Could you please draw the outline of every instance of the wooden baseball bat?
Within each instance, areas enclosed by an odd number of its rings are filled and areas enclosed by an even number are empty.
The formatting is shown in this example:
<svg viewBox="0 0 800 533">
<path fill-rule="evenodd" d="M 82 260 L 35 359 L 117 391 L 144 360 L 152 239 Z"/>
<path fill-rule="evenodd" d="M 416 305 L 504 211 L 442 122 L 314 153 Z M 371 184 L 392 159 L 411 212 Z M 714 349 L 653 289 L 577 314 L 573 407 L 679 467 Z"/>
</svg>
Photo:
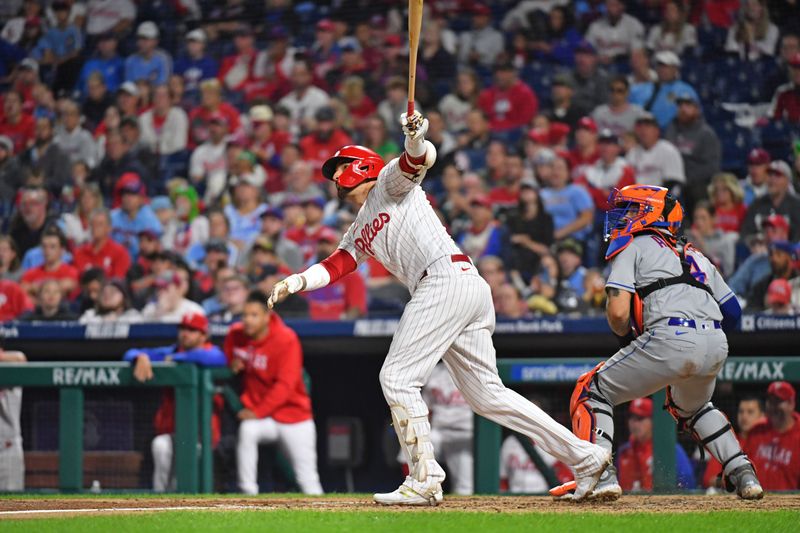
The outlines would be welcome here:
<svg viewBox="0 0 800 533">
<path fill-rule="evenodd" d="M 418 48 L 421 30 L 423 5 L 423 0 L 409 0 L 408 11 L 408 29 L 409 51 L 408 97 L 407 116 L 409 117 L 414 113 L 415 85 L 416 69 Z"/>
</svg>

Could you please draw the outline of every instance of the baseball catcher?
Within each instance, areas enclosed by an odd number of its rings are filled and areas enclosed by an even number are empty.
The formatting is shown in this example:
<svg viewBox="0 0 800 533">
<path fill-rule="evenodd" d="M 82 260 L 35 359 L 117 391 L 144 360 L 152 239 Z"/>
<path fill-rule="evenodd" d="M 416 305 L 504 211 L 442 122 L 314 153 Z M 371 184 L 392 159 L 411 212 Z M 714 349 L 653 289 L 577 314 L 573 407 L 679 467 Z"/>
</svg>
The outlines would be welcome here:
<svg viewBox="0 0 800 533">
<path fill-rule="evenodd" d="M 611 451 L 614 433 L 613 407 L 667 387 L 667 409 L 683 430 L 688 432 L 723 465 L 723 477 L 726 488 L 744 499 L 761 499 L 763 491 L 752 465 L 741 449 L 728 420 L 710 401 L 718 372 L 727 358 L 728 346 L 725 331 L 736 326 L 741 313 L 737 299 L 712 263 L 697 250 L 677 237 L 683 217 L 682 206 L 663 187 L 633 185 L 611 192 L 605 224 L 606 237 L 610 242 L 605 258 L 611 262 L 611 270 L 606 283 L 608 324 L 620 341 L 620 350 L 608 360 L 580 377 L 571 398 L 570 409 L 574 433 Z M 617 500 L 622 492 L 613 466 L 606 470 L 588 499 Z M 550 490 L 555 497 L 569 497 L 570 483 Z"/>
</svg>

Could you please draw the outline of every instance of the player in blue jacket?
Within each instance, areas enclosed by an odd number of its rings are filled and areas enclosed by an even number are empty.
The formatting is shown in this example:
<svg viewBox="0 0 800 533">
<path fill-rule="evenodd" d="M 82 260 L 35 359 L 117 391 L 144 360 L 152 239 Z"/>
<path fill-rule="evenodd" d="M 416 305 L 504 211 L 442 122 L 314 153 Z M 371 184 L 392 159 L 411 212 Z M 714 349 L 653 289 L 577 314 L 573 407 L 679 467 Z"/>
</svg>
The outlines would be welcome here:
<svg viewBox="0 0 800 533">
<path fill-rule="evenodd" d="M 163 362 L 167 361 L 192 363 L 208 367 L 220 367 L 228 365 L 222 350 L 208 341 L 208 319 L 201 313 L 187 313 L 178 326 L 178 343 L 169 346 L 152 348 L 134 348 L 127 351 L 123 359 L 134 364 L 134 377 L 141 382 L 153 379 L 152 362 Z M 154 462 L 153 487 L 157 493 L 175 489 L 175 481 L 173 469 L 173 435 L 175 431 L 175 402 L 173 389 L 169 388 L 164 391 L 161 403 L 154 418 L 155 437 L 152 442 L 151 447 Z M 215 447 L 220 437 L 220 421 L 219 414 L 223 406 L 222 397 L 215 397 L 212 418 L 212 443 Z"/>
</svg>

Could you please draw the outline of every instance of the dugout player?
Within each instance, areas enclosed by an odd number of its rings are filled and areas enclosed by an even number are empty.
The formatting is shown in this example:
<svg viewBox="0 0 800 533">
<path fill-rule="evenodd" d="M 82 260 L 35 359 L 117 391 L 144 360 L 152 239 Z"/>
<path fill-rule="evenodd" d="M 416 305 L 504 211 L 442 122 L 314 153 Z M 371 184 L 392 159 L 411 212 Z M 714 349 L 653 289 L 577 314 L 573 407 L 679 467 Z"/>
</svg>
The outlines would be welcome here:
<svg viewBox="0 0 800 533">
<path fill-rule="evenodd" d="M 24 490 L 25 476 L 25 470 L 20 421 L 22 398 L 22 387 L 17 387 L 0 389 L 0 492 Z M 0 347 L 0 363 L 24 363 L 28 360 L 23 353 L 18 351 L 6 351 Z"/>
<path fill-rule="evenodd" d="M 610 461 L 610 451 L 579 439 L 522 396 L 504 386 L 497 373 L 496 356 L 491 337 L 496 321 L 490 290 L 468 256 L 462 254 L 434 212 L 419 184 L 437 157 L 433 144 L 424 139 L 429 123 L 416 111 L 411 117 L 401 116 L 406 151 L 386 164 L 373 150 L 360 146 L 344 146 L 323 164 L 323 176 L 335 182 L 340 198 L 358 209 L 355 221 L 340 242 L 338 249 L 325 260 L 276 284 L 268 301 L 271 307 L 293 293 L 322 288 L 353 271 L 366 260 L 373 257 L 408 287 L 412 296 L 403 313 L 379 377 L 401 447 L 406 453 L 411 473 L 395 492 L 374 495 L 375 502 L 387 505 L 435 505 L 442 500 L 441 484 L 446 474 L 435 458 L 427 407 L 420 392 L 438 361 L 443 359 L 455 383 L 474 411 L 533 439 L 542 448 L 575 469 L 577 482 L 576 499 L 581 500 L 595 485 Z"/>
<path fill-rule="evenodd" d="M 744 443 L 743 447 L 751 458 L 767 490 L 800 490 L 800 415 L 796 411 L 796 391 L 790 383 L 783 381 L 775 381 L 768 386 L 765 407 L 766 419 L 753 427 Z"/>
<path fill-rule="evenodd" d="M 612 265 L 606 284 L 608 324 L 620 340 L 620 350 L 608 360 L 579 378 L 570 403 L 573 429 L 577 435 L 611 450 L 614 434 L 613 407 L 667 387 L 667 408 L 682 429 L 691 433 L 723 466 L 724 484 L 729 491 L 735 490 L 742 499 L 760 499 L 764 494 L 751 463 L 743 452 L 727 418 L 710 401 L 718 373 L 727 358 L 728 345 L 724 329 L 736 327 L 741 311 L 735 296 L 711 262 L 697 250 L 677 237 L 683 217 L 682 206 L 663 187 L 632 185 L 612 192 L 604 230 L 609 241 L 606 257 Z M 589 498 L 616 500 L 622 491 L 613 468 L 608 468 Z M 565 496 L 570 485 L 566 484 L 551 490 L 554 497 Z"/>
<path fill-rule="evenodd" d="M 311 403 L 303 379 L 303 353 L 298 337 L 277 315 L 267 308 L 267 294 L 256 290 L 249 293 L 240 322 L 232 325 L 224 342 L 224 351 L 232 371 L 242 375 L 242 392 L 240 398 L 244 407 L 237 415 L 240 422 L 237 447 L 238 488 L 245 494 L 258 494 L 257 468 L 259 444 L 277 442 L 292 466 L 298 485 L 304 494 L 323 494 L 317 469 L 316 430 L 312 416 Z"/>
<path fill-rule="evenodd" d="M 172 361 L 198 364 L 202 366 L 215 367 L 225 366 L 227 362 L 222 351 L 208 340 L 208 320 L 204 314 L 191 312 L 184 315 L 178 326 L 178 336 L 177 343 L 169 346 L 153 348 L 135 348 L 127 351 L 122 359 L 134 363 L 133 375 L 138 381 L 144 382 L 153 378 L 152 362 Z M 154 465 L 153 478 L 153 489 L 157 492 L 174 491 L 176 486 L 173 465 L 174 454 L 175 412 L 174 388 L 166 388 L 153 422 L 156 435 L 151 444 Z M 224 404 L 220 395 L 214 398 L 214 410 L 211 421 L 212 429 L 212 445 L 216 446 L 220 438 L 220 412 Z"/>
</svg>

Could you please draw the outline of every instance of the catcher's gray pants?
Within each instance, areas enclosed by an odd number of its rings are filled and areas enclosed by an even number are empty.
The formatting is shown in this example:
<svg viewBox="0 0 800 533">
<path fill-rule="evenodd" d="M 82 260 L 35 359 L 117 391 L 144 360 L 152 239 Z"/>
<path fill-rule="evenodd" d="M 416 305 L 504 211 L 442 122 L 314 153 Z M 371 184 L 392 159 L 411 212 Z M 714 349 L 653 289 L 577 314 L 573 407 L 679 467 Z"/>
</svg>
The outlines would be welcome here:
<svg viewBox="0 0 800 533">
<path fill-rule="evenodd" d="M 420 281 L 402 316 L 379 377 L 385 398 L 390 407 L 401 406 L 410 417 L 427 419 L 428 411 L 419 390 L 425 384 L 439 360 L 443 359 L 458 389 L 475 412 L 499 424 L 529 436 L 544 450 L 569 466 L 588 460 L 585 466 L 595 468 L 602 463 L 604 452 L 590 443 L 581 440 L 539 408 L 517 393 L 505 387 L 498 375 L 492 337 L 495 325 L 495 314 L 490 289 L 474 267 L 466 263 L 453 263 L 448 256 L 427 267 L 428 275 Z"/>
<path fill-rule="evenodd" d="M 714 457 L 724 465 L 726 474 L 747 461 L 741 453 L 741 448 L 732 430 L 723 431 L 729 424 L 728 419 L 710 403 L 718 373 L 727 358 L 728 346 L 726 335 L 711 322 L 697 321 L 696 328 L 679 326 L 658 326 L 645 332 L 630 344 L 611 357 L 597 373 L 597 379 L 591 382 L 590 392 L 594 393 L 587 402 L 595 412 L 598 432 L 597 443 L 610 450 L 614 432 L 613 419 L 609 416 L 612 407 L 656 392 L 670 385 L 672 401 L 678 416 L 696 435 Z M 603 433 L 609 438 L 602 438 Z"/>
</svg>

